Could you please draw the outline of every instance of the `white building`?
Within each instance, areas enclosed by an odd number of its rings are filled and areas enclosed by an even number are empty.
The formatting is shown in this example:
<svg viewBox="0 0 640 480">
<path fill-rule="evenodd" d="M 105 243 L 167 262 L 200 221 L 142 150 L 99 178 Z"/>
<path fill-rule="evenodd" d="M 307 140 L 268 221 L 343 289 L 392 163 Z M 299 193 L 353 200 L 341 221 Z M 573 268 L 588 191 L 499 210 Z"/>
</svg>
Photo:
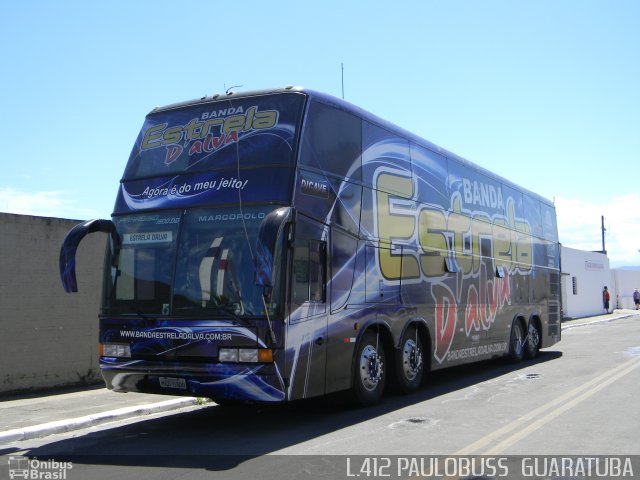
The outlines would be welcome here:
<svg viewBox="0 0 640 480">
<path fill-rule="evenodd" d="M 574 318 L 601 314 L 605 313 L 602 294 L 604 287 L 608 287 L 612 301 L 611 308 L 615 307 L 616 294 L 608 259 L 605 254 L 574 249 L 562 246 L 561 250 L 562 280 L 562 295 L 564 318 Z"/>
<path fill-rule="evenodd" d="M 611 296 L 610 309 L 634 309 L 635 307 L 632 297 L 634 288 L 640 288 L 640 271 L 630 270 L 611 269 L 608 258 L 605 254 L 574 249 L 561 246 L 562 293 L 563 313 L 565 318 L 573 318 L 597 315 L 605 313 L 602 296 L 603 288 L 607 286 Z"/>
<path fill-rule="evenodd" d="M 640 290 L 640 271 L 636 270 L 630 270 L 614 269 L 613 274 L 615 282 L 617 294 L 616 302 L 617 304 L 617 308 L 628 309 L 635 309 L 635 305 L 632 297 L 634 289 L 637 288 Z"/>
</svg>

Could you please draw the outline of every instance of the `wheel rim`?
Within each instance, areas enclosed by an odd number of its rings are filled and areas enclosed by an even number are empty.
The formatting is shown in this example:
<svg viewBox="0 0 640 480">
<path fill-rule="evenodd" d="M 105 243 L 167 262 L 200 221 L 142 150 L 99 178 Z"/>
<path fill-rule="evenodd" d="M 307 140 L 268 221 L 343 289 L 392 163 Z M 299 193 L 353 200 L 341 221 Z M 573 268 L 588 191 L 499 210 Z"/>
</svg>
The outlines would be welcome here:
<svg viewBox="0 0 640 480">
<path fill-rule="evenodd" d="M 363 387 L 368 391 L 375 390 L 382 378 L 383 370 L 383 366 L 382 359 L 373 346 L 367 345 L 363 350 L 360 357 L 360 376 Z"/>
<path fill-rule="evenodd" d="M 531 351 L 535 351 L 537 348 L 539 344 L 540 336 L 538 329 L 533 323 L 530 323 L 528 328 L 529 346 L 529 347 Z"/>
<path fill-rule="evenodd" d="M 514 332 L 512 342 L 514 351 L 517 356 L 521 356 L 523 353 L 523 334 L 521 325 L 518 323 L 514 325 Z"/>
<path fill-rule="evenodd" d="M 413 339 L 408 339 L 403 346 L 402 363 L 403 361 L 403 372 L 406 379 L 413 382 L 421 371 L 423 359 L 421 350 Z"/>
</svg>

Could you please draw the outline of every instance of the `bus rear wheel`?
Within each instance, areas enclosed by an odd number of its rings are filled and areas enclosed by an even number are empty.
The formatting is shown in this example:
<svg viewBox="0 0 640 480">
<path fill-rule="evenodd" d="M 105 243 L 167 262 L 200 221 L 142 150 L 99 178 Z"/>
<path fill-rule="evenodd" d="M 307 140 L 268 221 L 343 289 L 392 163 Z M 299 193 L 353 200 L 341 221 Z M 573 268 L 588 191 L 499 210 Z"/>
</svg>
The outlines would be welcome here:
<svg viewBox="0 0 640 480">
<path fill-rule="evenodd" d="M 398 386 L 401 392 L 406 393 L 410 393 L 416 391 L 421 385 L 424 373 L 424 362 L 422 342 L 415 326 L 411 326 L 406 329 L 401 342 L 401 346 L 396 355 L 396 378 Z"/>
<path fill-rule="evenodd" d="M 516 319 L 512 324 L 510 338 L 510 344 L 508 356 L 509 360 L 515 363 L 520 361 L 524 358 L 525 344 L 525 340 L 524 329 L 520 320 Z"/>
<path fill-rule="evenodd" d="M 356 400 L 360 405 L 365 406 L 371 405 L 379 401 L 383 393 L 386 377 L 386 358 L 382 340 L 377 334 L 372 331 L 367 331 L 360 340 L 357 350 L 354 367 L 353 392 Z"/>
<path fill-rule="evenodd" d="M 533 359 L 538 355 L 540 347 L 540 340 L 541 336 L 539 328 L 537 322 L 534 320 L 530 320 L 528 327 L 527 339 L 525 347 L 524 357 L 528 359 Z"/>
</svg>

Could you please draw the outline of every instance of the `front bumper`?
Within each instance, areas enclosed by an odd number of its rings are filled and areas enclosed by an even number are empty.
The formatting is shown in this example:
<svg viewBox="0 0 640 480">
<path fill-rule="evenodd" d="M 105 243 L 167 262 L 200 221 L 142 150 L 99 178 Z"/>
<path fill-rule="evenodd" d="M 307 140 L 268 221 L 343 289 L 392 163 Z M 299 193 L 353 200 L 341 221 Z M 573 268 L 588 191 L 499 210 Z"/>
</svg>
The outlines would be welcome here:
<svg viewBox="0 0 640 480">
<path fill-rule="evenodd" d="M 135 392 L 204 397 L 215 399 L 242 400 L 265 403 L 279 403 L 286 399 L 284 382 L 275 363 L 269 364 L 245 364 L 168 362 L 101 357 L 100 362 L 101 372 L 108 388 L 120 392 Z"/>
</svg>

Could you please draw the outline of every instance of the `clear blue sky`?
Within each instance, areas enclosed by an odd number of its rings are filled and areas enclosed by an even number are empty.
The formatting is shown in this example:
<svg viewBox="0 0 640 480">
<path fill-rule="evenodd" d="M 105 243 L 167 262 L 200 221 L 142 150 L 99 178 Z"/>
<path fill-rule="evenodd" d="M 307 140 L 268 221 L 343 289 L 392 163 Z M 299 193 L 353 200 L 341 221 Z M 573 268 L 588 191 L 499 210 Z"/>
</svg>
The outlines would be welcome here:
<svg viewBox="0 0 640 480">
<path fill-rule="evenodd" d="M 640 264 L 640 2 L 636 0 L 591 1 L 587 0 L 380 1 L 264 2 L 122 1 L 118 2 L 37 1 L 4 3 L 0 17 L 1 78 L 0 116 L 0 211 L 82 219 L 110 216 L 120 175 L 145 115 L 155 106 L 222 91 L 226 86 L 243 85 L 240 90 L 296 84 L 341 96 L 341 62 L 344 66 L 346 99 L 556 202 L 562 243 L 587 250 L 600 248 L 600 215 L 606 215 L 608 249 L 613 265 Z"/>
</svg>

